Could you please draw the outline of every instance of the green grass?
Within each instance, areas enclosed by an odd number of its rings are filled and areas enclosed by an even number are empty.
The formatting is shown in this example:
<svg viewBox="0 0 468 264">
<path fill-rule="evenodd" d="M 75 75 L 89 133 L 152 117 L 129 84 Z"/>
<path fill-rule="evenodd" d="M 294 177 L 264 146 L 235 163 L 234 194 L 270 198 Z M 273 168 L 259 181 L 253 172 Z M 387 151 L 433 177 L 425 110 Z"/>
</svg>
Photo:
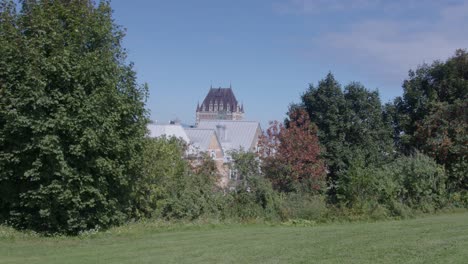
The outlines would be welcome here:
<svg viewBox="0 0 468 264">
<path fill-rule="evenodd" d="M 76 237 L 65 237 L 45 238 L 33 234 L 21 233 L 5 227 L 0 227 L 0 263 L 181 263 L 468 263 L 468 212 L 433 216 L 409 220 L 366 223 L 321 224 L 316 226 L 305 227 L 257 224 L 249 225 L 236 225 L 164 226 L 157 222 L 133 224 L 103 232 Z"/>
</svg>

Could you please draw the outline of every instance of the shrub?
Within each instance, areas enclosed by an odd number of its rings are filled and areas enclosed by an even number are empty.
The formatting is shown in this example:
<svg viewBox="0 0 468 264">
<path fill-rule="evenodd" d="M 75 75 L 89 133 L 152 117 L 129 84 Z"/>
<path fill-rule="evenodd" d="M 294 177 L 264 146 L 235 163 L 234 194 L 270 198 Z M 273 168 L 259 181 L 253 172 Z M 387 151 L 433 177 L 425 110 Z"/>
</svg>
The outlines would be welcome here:
<svg viewBox="0 0 468 264">
<path fill-rule="evenodd" d="M 182 141 L 172 137 L 172 138 L 145 139 L 144 149 L 142 157 L 142 167 L 143 175 L 136 180 L 133 193 L 134 207 L 134 217 L 138 218 L 159 216 L 166 205 L 171 194 L 181 190 L 174 190 L 177 187 L 176 182 L 182 181 L 185 177 L 188 171 L 188 164 L 183 160 L 184 146 Z"/>
<path fill-rule="evenodd" d="M 337 189 L 340 203 L 347 207 L 359 211 L 364 214 L 371 213 L 378 205 L 382 205 L 389 210 L 389 214 L 395 216 L 409 216 L 408 208 L 425 212 L 431 212 L 446 205 L 446 189 L 445 184 L 447 177 L 443 167 L 439 165 L 431 158 L 419 153 L 412 156 L 403 156 L 387 164 L 380 167 L 366 167 L 361 159 L 358 156 L 352 163 L 346 174 L 342 176 Z"/>
<path fill-rule="evenodd" d="M 383 167 L 385 174 L 391 176 L 399 187 L 394 189 L 393 198 L 394 199 L 414 209 L 420 209 L 424 211 L 429 212 L 435 209 L 440 208 L 446 204 L 446 185 L 447 176 L 443 167 L 439 165 L 431 158 L 420 153 L 416 153 L 415 155 L 402 157 Z"/>
<path fill-rule="evenodd" d="M 288 193 L 282 195 L 281 199 L 280 214 L 281 219 L 284 221 L 295 219 L 312 220 L 316 222 L 324 221 L 328 214 L 329 210 L 327 206 L 325 197 L 320 195 L 311 195 L 307 193 Z"/>
<path fill-rule="evenodd" d="M 274 190 L 270 181 L 261 176 L 252 176 L 246 179 L 246 185 L 240 186 L 234 191 L 229 194 L 229 202 L 226 208 L 226 217 L 237 218 L 243 220 L 247 220 L 256 218 L 273 219 L 278 219 L 279 201 L 277 192 Z"/>
</svg>

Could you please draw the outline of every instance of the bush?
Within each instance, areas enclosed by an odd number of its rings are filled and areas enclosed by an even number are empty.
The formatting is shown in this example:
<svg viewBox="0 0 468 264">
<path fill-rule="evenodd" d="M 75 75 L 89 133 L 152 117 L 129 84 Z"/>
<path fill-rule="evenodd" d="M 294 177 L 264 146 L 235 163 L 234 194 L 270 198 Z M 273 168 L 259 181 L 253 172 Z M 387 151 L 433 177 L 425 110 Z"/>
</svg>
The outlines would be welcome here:
<svg viewBox="0 0 468 264">
<path fill-rule="evenodd" d="M 311 195 L 307 193 L 288 193 L 282 195 L 281 199 L 280 214 L 281 219 L 284 221 L 296 219 L 308 220 L 312 220 L 316 222 L 324 221 L 329 212 L 329 210 L 327 206 L 325 197 L 320 195 Z"/>
<path fill-rule="evenodd" d="M 392 188 L 393 193 L 387 191 L 391 199 L 398 201 L 414 209 L 418 209 L 424 212 L 429 212 L 442 207 L 447 203 L 446 194 L 446 186 L 447 176 L 442 165 L 438 165 L 432 158 L 417 152 L 415 155 L 402 157 L 383 167 L 384 174 L 380 177 L 387 175 L 394 180 L 398 188 Z"/>
<path fill-rule="evenodd" d="M 271 182 L 261 176 L 251 176 L 245 180 L 245 185 L 241 185 L 234 191 L 229 194 L 228 199 L 228 203 L 226 209 L 226 217 L 237 218 L 244 220 L 259 218 L 270 220 L 278 218 L 279 203 L 278 194 L 273 188 Z"/>
<path fill-rule="evenodd" d="M 183 161 L 184 145 L 182 141 L 172 137 L 172 138 L 145 139 L 144 149 L 142 158 L 143 170 L 143 175 L 136 180 L 133 193 L 134 207 L 134 217 L 139 218 L 144 217 L 148 218 L 158 216 L 162 213 L 163 209 L 166 205 L 171 194 L 178 191 L 176 183 L 182 181 L 188 172 L 188 165 L 184 159 Z"/>
<path fill-rule="evenodd" d="M 380 205 L 384 206 L 392 216 L 407 216 L 410 214 L 408 209 L 417 210 L 424 212 L 432 212 L 437 209 L 441 208 L 447 203 L 445 183 L 447 179 L 446 174 L 442 166 L 437 164 L 434 160 L 422 154 L 418 153 L 412 156 L 403 156 L 387 164 L 377 168 L 364 166 L 362 159 L 356 158 L 352 163 L 346 174 L 342 176 L 337 189 L 340 203 L 347 207 L 364 214 L 372 213 Z"/>
</svg>

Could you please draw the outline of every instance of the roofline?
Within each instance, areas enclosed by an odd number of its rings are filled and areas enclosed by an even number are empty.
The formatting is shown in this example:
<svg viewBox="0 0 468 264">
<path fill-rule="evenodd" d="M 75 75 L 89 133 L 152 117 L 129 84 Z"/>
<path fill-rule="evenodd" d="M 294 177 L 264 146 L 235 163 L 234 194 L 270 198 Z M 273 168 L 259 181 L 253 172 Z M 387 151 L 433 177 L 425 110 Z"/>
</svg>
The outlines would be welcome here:
<svg viewBox="0 0 468 264">
<path fill-rule="evenodd" d="M 204 128 L 185 128 L 185 130 L 203 130 L 214 131 L 212 132 L 216 131 L 214 129 Z"/>
<path fill-rule="evenodd" d="M 216 119 L 212 120 L 204 119 L 202 120 L 200 120 L 199 123 L 204 122 L 242 122 L 255 123 L 259 123 L 261 122 L 255 121 L 239 120 L 230 120 Z"/>
</svg>

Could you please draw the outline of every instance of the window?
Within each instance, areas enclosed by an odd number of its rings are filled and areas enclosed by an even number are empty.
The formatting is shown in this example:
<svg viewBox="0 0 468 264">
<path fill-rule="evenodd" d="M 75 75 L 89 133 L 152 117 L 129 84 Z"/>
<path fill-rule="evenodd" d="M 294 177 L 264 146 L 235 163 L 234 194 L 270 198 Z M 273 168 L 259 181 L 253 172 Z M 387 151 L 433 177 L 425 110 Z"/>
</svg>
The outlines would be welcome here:
<svg viewBox="0 0 468 264">
<path fill-rule="evenodd" d="M 232 180 L 237 180 L 238 175 L 238 171 L 235 169 L 230 169 L 229 173 L 231 181 Z"/>
</svg>

